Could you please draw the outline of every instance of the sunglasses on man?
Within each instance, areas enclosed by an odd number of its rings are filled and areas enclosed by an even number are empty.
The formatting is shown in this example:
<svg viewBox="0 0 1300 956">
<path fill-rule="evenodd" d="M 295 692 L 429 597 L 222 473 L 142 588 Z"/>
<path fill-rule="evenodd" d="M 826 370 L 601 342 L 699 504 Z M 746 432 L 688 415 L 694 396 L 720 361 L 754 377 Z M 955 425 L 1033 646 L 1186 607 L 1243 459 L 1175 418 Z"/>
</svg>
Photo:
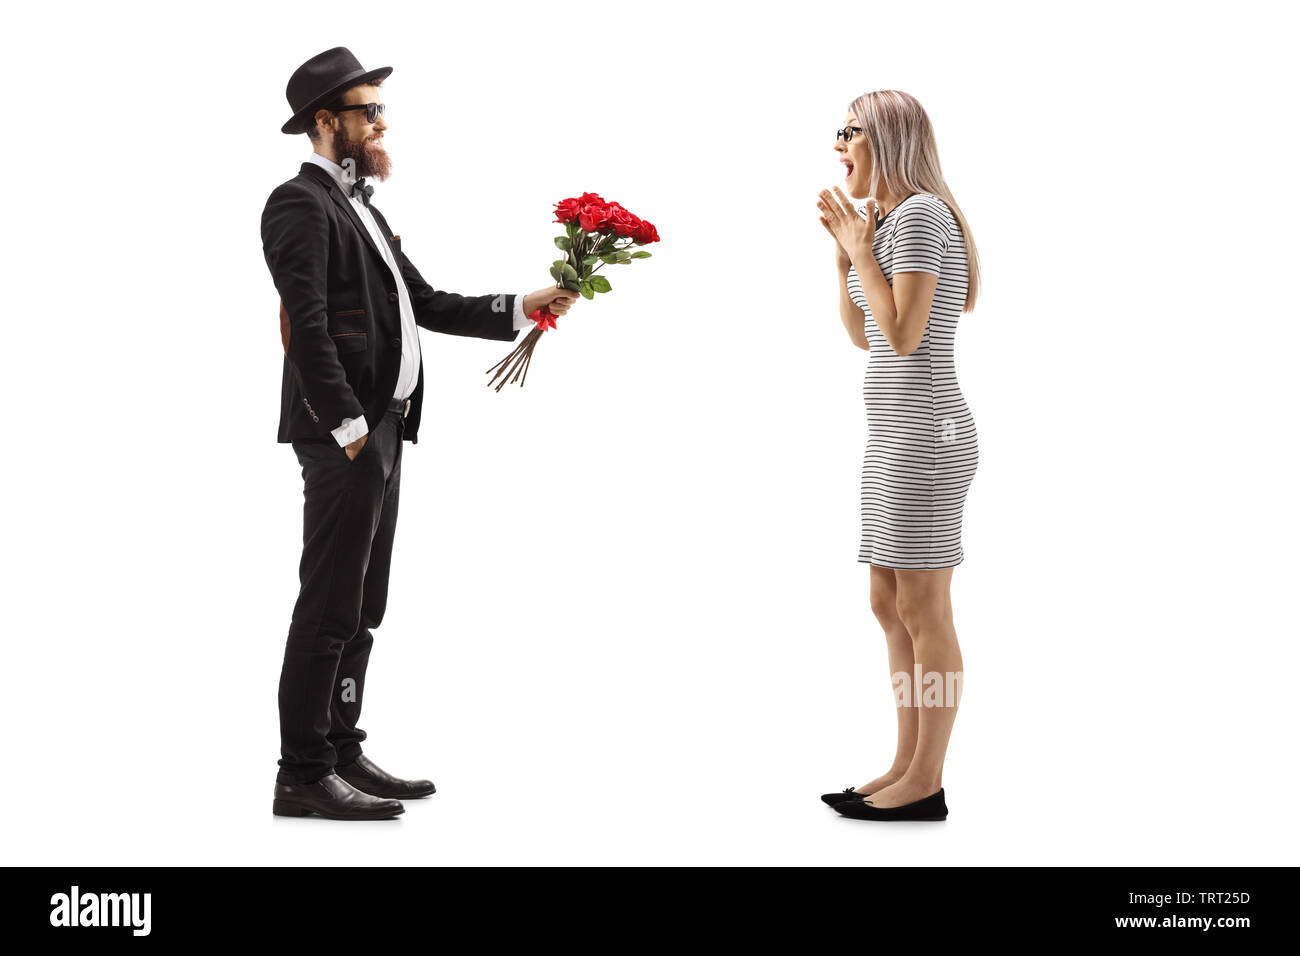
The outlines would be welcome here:
<svg viewBox="0 0 1300 956">
<path fill-rule="evenodd" d="M 385 110 L 385 104 L 381 103 L 368 103 L 336 107 L 332 112 L 338 112 L 362 109 L 366 110 L 366 121 L 372 124 L 376 122 L 379 116 L 384 114 Z"/>
</svg>

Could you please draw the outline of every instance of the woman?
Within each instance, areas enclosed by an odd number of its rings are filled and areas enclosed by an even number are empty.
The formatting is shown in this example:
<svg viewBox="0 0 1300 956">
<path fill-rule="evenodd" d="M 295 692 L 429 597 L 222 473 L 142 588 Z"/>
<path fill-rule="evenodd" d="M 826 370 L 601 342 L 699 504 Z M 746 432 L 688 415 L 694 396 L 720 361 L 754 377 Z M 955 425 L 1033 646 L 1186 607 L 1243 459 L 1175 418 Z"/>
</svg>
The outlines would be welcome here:
<svg viewBox="0 0 1300 956">
<path fill-rule="evenodd" d="M 820 193 L 821 222 L 835 240 L 842 320 L 852 342 L 869 353 L 864 392 L 869 432 L 862 476 L 862 536 L 858 560 L 870 566 L 870 607 L 884 630 L 898 706 L 898 741 L 893 765 L 883 774 L 857 788 L 821 797 L 844 816 L 878 820 L 944 819 L 948 812 L 940 779 L 959 697 L 962 663 L 953 622 L 949 588 L 954 567 L 963 560 L 960 532 L 964 500 L 979 461 L 975 423 L 957 384 L 952 358 L 958 314 L 972 309 L 979 287 L 978 259 L 966 222 L 943 179 L 930 120 L 918 101 L 904 92 L 887 90 L 864 94 L 853 102 L 834 146 L 846 168 L 844 192 L 867 203 L 856 211 L 840 187 Z"/>
</svg>

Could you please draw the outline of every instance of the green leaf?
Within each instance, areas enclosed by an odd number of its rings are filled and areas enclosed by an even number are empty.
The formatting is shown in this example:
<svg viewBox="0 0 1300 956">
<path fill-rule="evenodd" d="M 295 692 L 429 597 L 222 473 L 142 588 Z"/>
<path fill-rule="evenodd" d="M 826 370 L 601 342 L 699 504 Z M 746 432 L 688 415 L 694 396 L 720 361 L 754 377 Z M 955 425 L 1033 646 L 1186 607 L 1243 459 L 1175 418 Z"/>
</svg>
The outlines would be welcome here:
<svg viewBox="0 0 1300 956">
<path fill-rule="evenodd" d="M 594 299 L 594 293 L 591 280 L 589 280 L 581 283 L 578 290 L 583 297 L 589 300 Z"/>
<path fill-rule="evenodd" d="M 563 274 L 561 269 L 556 265 L 552 265 L 549 270 L 552 278 L 558 282 L 562 277 Z"/>
<path fill-rule="evenodd" d="M 645 251 L 637 251 L 632 253 L 631 253 L 629 258 L 634 259 L 640 259 L 652 257 L 652 253 Z"/>
<path fill-rule="evenodd" d="M 588 255 L 582 261 L 583 270 L 589 270 L 596 262 L 600 260 L 600 257 L 595 255 Z"/>
<path fill-rule="evenodd" d="M 557 236 L 554 240 L 556 246 L 561 249 L 567 251 L 570 249 L 571 243 L 569 237 L 565 236 Z"/>
<path fill-rule="evenodd" d="M 578 280 L 578 274 L 575 268 L 565 261 L 562 265 L 563 272 L 566 279 L 574 280 Z"/>
<path fill-rule="evenodd" d="M 613 264 L 617 262 L 617 257 L 613 252 L 608 254 L 603 254 L 599 256 L 600 260 L 607 264 Z"/>
<path fill-rule="evenodd" d="M 577 281 L 565 279 L 561 284 L 563 288 L 571 291 L 580 292 L 580 285 Z"/>
<path fill-rule="evenodd" d="M 597 292 L 603 293 L 611 291 L 611 286 L 607 278 L 602 275 L 593 275 L 589 281 L 590 286 Z"/>
</svg>

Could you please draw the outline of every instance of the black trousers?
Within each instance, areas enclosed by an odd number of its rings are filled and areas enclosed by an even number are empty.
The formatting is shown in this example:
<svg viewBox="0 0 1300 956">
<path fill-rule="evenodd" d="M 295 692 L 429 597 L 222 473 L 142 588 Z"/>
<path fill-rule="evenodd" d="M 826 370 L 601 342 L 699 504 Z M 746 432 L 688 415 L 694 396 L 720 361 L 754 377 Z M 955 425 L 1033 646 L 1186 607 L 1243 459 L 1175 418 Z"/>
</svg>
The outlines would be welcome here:
<svg viewBox="0 0 1300 956">
<path fill-rule="evenodd" d="M 398 512 L 404 422 L 402 410 L 390 410 L 373 430 L 355 460 L 335 441 L 292 441 L 304 478 L 303 547 L 299 570 L 300 588 L 288 633 L 278 693 L 281 743 L 278 780 L 308 784 L 357 758 L 367 734 L 358 726 L 364 698 L 365 676 L 373 639 L 372 630 L 380 625 L 386 608 L 391 555 Z"/>
</svg>

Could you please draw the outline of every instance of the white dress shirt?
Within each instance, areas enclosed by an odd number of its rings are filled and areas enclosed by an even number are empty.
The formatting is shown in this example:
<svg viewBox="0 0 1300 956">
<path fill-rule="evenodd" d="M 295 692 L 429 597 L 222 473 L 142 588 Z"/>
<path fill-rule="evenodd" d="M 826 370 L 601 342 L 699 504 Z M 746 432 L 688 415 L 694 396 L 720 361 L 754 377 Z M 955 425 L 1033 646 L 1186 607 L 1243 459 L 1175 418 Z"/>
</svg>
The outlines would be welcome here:
<svg viewBox="0 0 1300 956">
<path fill-rule="evenodd" d="M 345 177 L 345 172 L 340 165 L 313 151 L 309 160 L 329 172 L 342 189 L 367 229 L 376 246 L 382 253 L 395 279 L 399 298 L 402 339 L 402 353 L 399 374 L 394 394 L 395 398 L 409 398 L 418 384 L 420 350 L 418 330 L 408 289 L 387 237 L 383 234 L 369 208 L 359 197 L 352 196 L 352 182 Z M 363 416 L 357 419 L 345 418 L 332 432 L 340 446 L 345 446 L 368 433 L 368 424 Z M 524 294 L 517 294 L 514 301 L 513 326 L 517 331 L 536 325 L 523 311 Z M 374 185 L 368 180 L 367 185 Z"/>
</svg>

